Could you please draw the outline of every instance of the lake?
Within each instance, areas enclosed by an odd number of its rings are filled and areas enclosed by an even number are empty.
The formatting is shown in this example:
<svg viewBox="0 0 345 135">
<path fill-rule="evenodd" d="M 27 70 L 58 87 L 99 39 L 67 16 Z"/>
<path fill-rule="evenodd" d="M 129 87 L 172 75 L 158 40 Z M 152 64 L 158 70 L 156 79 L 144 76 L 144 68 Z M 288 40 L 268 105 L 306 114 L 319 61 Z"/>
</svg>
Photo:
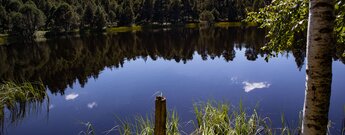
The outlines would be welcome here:
<svg viewBox="0 0 345 135">
<path fill-rule="evenodd" d="M 180 28 L 166 29 L 153 29 L 134 32 L 117 33 L 102 35 L 85 35 L 74 37 L 64 37 L 28 44 L 17 43 L 0 46 L 0 79 L 6 81 L 14 81 L 23 80 L 35 82 L 42 81 L 46 87 L 49 97 L 49 104 L 46 100 L 41 106 L 32 109 L 28 105 L 24 117 L 12 120 L 11 113 L 5 109 L 4 134 L 13 135 L 31 134 L 40 135 L 59 135 L 76 134 L 85 129 L 82 122 L 91 122 L 98 134 L 102 134 L 106 131 L 119 124 L 118 119 L 134 120 L 136 116 L 140 115 L 144 116 L 153 114 L 155 96 L 161 93 L 167 97 L 167 103 L 169 110 L 176 110 L 180 118 L 180 129 L 187 133 L 191 133 L 194 126 L 190 121 L 195 121 L 193 110 L 193 103 L 206 102 L 211 100 L 228 102 L 236 106 L 242 101 L 246 109 L 250 110 L 256 106 L 260 115 L 270 117 L 273 122 L 274 127 L 279 127 L 281 122 L 280 118 L 283 114 L 291 126 L 297 126 L 300 113 L 303 109 L 305 86 L 305 48 L 293 48 L 265 61 L 266 52 L 259 49 L 268 41 L 264 39 L 265 31 L 254 27 L 246 28 L 217 28 L 195 29 Z M 334 59 L 333 66 L 333 78 L 331 104 L 329 116 L 332 123 L 332 132 L 339 135 L 344 117 L 345 93 L 345 66 L 343 61 Z"/>
</svg>

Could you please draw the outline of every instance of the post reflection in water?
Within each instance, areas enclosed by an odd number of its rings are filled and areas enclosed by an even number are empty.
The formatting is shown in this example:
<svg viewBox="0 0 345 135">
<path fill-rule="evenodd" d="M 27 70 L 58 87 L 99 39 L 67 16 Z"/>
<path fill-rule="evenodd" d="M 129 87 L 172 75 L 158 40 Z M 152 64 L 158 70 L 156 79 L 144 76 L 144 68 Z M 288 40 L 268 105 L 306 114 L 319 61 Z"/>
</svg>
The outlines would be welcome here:
<svg viewBox="0 0 345 135">
<path fill-rule="evenodd" d="M 236 54 L 236 50 L 244 51 L 244 55 L 248 61 L 254 61 L 261 57 L 265 57 L 268 53 L 260 49 L 265 43 L 265 30 L 250 27 L 242 29 L 238 28 L 220 29 L 222 28 L 197 29 L 173 29 L 168 31 L 158 30 L 146 30 L 133 33 L 118 33 L 103 35 L 83 35 L 80 37 L 66 37 L 55 39 L 50 39 L 44 42 L 29 44 L 15 44 L 7 46 L 0 46 L 0 80 L 7 81 L 27 81 L 34 82 L 41 81 L 47 89 L 54 94 L 60 94 L 64 95 L 66 88 L 71 87 L 77 82 L 83 88 L 90 78 L 98 78 L 99 74 L 106 68 L 120 68 L 124 66 L 126 62 L 138 59 L 151 59 L 154 61 L 158 59 L 162 59 L 179 63 L 187 63 L 193 60 L 193 56 L 198 55 L 205 61 L 211 59 L 221 58 L 230 63 L 235 59 Z M 280 57 L 288 57 L 292 54 L 295 59 L 297 69 L 301 70 L 304 64 L 305 58 L 305 47 L 293 47 L 289 50 L 285 50 Z M 243 82 L 246 92 L 249 92 L 256 88 L 268 88 L 271 84 L 264 82 Z M 73 93 L 65 96 L 66 100 L 73 100 L 80 95 Z M 97 105 L 96 101 L 88 104 L 88 108 L 93 108 Z"/>
</svg>

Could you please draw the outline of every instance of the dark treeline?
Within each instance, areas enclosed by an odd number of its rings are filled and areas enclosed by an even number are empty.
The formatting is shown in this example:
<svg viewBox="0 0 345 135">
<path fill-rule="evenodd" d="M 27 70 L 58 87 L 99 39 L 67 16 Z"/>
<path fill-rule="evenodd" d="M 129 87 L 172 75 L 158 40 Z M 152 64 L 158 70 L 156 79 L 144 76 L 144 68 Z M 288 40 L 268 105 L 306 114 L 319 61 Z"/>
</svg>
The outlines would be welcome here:
<svg viewBox="0 0 345 135">
<path fill-rule="evenodd" d="M 22 46 L 21 44 L 16 44 L 8 46 L 0 46 L 0 77 L 4 80 L 24 80 L 35 81 L 42 80 L 44 84 L 53 92 L 58 92 L 63 94 L 65 89 L 70 86 L 71 87 L 77 80 L 82 86 L 85 85 L 90 77 L 97 78 L 101 71 L 105 68 L 119 68 L 123 66 L 127 60 L 145 59 L 149 59 L 155 60 L 159 58 L 167 60 L 172 60 L 181 63 L 186 63 L 194 58 L 195 51 L 203 60 L 221 58 L 229 62 L 235 58 L 236 48 L 240 50 L 245 50 L 245 55 L 247 59 L 253 61 L 260 57 L 264 57 L 268 54 L 260 49 L 265 42 L 264 31 L 253 28 L 241 29 L 237 28 L 229 29 L 212 28 L 210 29 L 175 29 L 168 31 L 158 31 L 152 32 L 142 31 L 134 33 L 121 33 L 114 35 L 100 36 L 83 36 L 79 38 L 73 38 L 59 39 Z M 305 56 L 305 49 L 296 48 L 285 52 L 288 56 L 290 51 L 294 55 L 298 68 L 303 67 Z"/>
<path fill-rule="evenodd" d="M 239 21 L 245 18 L 246 12 L 255 11 L 269 3 L 270 0 L 0 0 L 0 33 L 7 33 L 19 36 L 28 37 L 33 36 L 34 32 L 38 30 L 44 30 L 54 32 L 68 32 L 78 30 L 102 30 L 106 27 L 121 26 L 126 26 L 136 24 L 152 24 L 183 23 L 205 21 Z"/>
</svg>

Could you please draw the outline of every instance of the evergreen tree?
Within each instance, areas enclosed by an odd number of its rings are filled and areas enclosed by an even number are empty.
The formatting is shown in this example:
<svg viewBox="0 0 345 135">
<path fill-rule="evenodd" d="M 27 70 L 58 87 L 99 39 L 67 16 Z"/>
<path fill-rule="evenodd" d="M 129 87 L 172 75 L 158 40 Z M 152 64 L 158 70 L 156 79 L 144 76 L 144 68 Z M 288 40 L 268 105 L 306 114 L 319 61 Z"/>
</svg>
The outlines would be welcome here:
<svg viewBox="0 0 345 135">
<path fill-rule="evenodd" d="M 166 21 L 167 17 L 168 12 L 167 14 L 168 9 L 167 0 L 155 0 L 154 5 L 153 12 L 153 16 L 152 18 L 154 22 L 157 22 L 162 24 L 162 23 Z"/>
<path fill-rule="evenodd" d="M 78 14 L 74 12 L 74 11 L 71 6 L 67 3 L 62 3 L 56 10 L 53 15 L 54 25 L 54 29 L 60 32 L 65 31 L 70 31 L 70 30 L 75 28 L 78 26 L 79 18 Z"/>
<path fill-rule="evenodd" d="M 43 12 L 39 10 L 36 6 L 32 1 L 28 1 L 20 8 L 19 13 L 14 13 L 12 17 L 13 29 L 13 33 L 19 36 L 29 38 L 34 36 L 35 31 L 39 29 L 40 27 L 44 26 L 45 20 L 45 18 Z"/>
<path fill-rule="evenodd" d="M 140 21 L 142 21 L 146 23 L 151 21 L 152 17 L 153 9 L 153 0 L 144 0 L 142 9 L 140 15 Z"/>
<path fill-rule="evenodd" d="M 10 12 L 19 12 L 20 9 L 23 4 L 22 5 L 22 1 L 18 0 L 11 0 L 9 3 L 8 7 L 7 5 L 7 10 Z"/>
<path fill-rule="evenodd" d="M 123 26 L 130 25 L 133 23 L 134 19 L 133 5 L 133 1 L 131 0 L 126 0 L 124 1 L 123 1 L 119 9 L 119 25 L 125 25 Z"/>
<path fill-rule="evenodd" d="M 181 17 L 182 21 L 185 22 L 189 22 L 191 20 L 193 12 L 192 10 L 192 6 L 190 2 L 190 0 L 183 0 L 182 2 Z"/>
<path fill-rule="evenodd" d="M 170 21 L 175 23 L 179 21 L 181 14 L 181 6 L 182 8 L 181 1 L 179 0 L 172 0 L 169 8 L 169 17 Z"/>
<path fill-rule="evenodd" d="M 8 15 L 5 9 L 1 4 L 0 6 L 0 32 L 4 33 L 4 29 L 5 30 L 7 26 L 6 27 L 8 19 Z"/>
<path fill-rule="evenodd" d="M 214 22 L 215 18 L 211 11 L 208 11 L 207 10 L 203 11 L 200 15 L 200 21 L 204 21 L 210 23 Z"/>
<path fill-rule="evenodd" d="M 105 27 L 107 23 L 106 19 L 106 15 L 104 11 L 101 7 L 98 7 L 95 13 L 94 21 L 95 23 L 95 29 L 99 31 L 102 31 L 104 27 Z"/>
<path fill-rule="evenodd" d="M 93 4 L 89 3 L 86 7 L 86 8 L 83 15 L 82 20 L 81 26 L 84 28 L 91 28 L 93 24 L 94 17 L 95 11 L 94 12 L 95 6 Z"/>
</svg>

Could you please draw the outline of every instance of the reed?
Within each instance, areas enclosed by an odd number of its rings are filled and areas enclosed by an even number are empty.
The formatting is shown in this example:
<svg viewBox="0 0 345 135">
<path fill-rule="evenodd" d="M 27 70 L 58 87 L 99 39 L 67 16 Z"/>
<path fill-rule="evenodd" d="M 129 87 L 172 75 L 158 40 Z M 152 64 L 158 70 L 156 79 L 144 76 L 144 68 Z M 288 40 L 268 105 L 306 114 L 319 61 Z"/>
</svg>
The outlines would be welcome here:
<svg viewBox="0 0 345 135">
<path fill-rule="evenodd" d="M 46 98 L 48 100 L 47 105 L 47 109 L 49 104 L 49 99 L 44 86 L 41 82 L 37 83 L 23 82 L 24 83 L 9 82 L 5 82 L 0 84 L 0 126 L 2 130 L 5 119 L 5 114 L 4 112 L 6 108 L 9 111 L 11 123 L 15 123 L 18 122 L 25 117 L 25 115 L 31 112 L 38 112 L 41 108 L 42 104 Z"/>
<path fill-rule="evenodd" d="M 241 101 L 237 107 L 231 108 L 229 104 L 225 103 L 209 101 L 210 102 L 198 104 L 194 104 L 194 110 L 197 122 L 197 126 L 196 130 L 191 134 L 204 135 L 216 135 L 220 134 L 225 135 L 257 135 L 261 134 L 270 135 L 274 135 L 278 134 L 285 135 L 294 135 L 299 134 L 299 128 L 291 128 L 285 118 L 283 114 L 281 118 L 282 128 L 272 128 L 272 121 L 267 117 L 262 117 L 257 113 L 256 109 L 251 110 L 249 114 L 244 108 Z"/>
<path fill-rule="evenodd" d="M 203 103 L 194 103 L 194 111 L 197 124 L 194 131 L 191 135 L 278 135 L 276 134 L 285 135 L 298 135 L 300 132 L 300 128 L 292 128 L 286 120 L 283 113 L 281 119 L 282 127 L 278 128 L 272 128 L 272 121 L 267 117 L 262 117 L 257 113 L 256 109 L 249 110 L 249 111 L 245 109 L 241 101 L 238 106 L 234 107 L 230 106 L 228 103 L 212 101 L 210 101 Z M 118 134 L 125 135 L 154 135 L 154 122 L 153 117 L 145 116 L 147 117 L 137 116 L 135 119 L 134 123 L 127 119 L 123 120 L 118 118 L 119 125 L 116 126 L 107 132 L 107 134 L 116 129 Z M 178 115 L 175 110 L 168 113 L 167 123 L 166 125 L 167 131 L 166 135 L 179 135 L 184 131 L 180 131 L 179 119 Z M 298 127 L 300 127 L 300 120 Z"/>
<path fill-rule="evenodd" d="M 118 133 L 122 135 L 153 135 L 154 133 L 154 121 L 153 117 L 147 116 L 145 117 L 141 116 L 137 116 L 134 123 L 131 123 L 130 120 L 127 119 L 123 120 L 119 119 L 118 121 L 119 125 L 117 127 L 116 125 Z M 167 135 L 180 135 L 179 126 L 179 118 L 176 112 L 177 111 L 173 111 L 168 113 L 167 123 L 166 125 L 167 131 Z"/>
<path fill-rule="evenodd" d="M 95 135 L 95 130 L 93 126 L 90 122 L 85 122 L 87 123 L 82 123 L 82 125 L 84 125 L 86 129 L 84 130 L 86 131 L 82 131 L 78 134 L 81 135 Z"/>
</svg>

